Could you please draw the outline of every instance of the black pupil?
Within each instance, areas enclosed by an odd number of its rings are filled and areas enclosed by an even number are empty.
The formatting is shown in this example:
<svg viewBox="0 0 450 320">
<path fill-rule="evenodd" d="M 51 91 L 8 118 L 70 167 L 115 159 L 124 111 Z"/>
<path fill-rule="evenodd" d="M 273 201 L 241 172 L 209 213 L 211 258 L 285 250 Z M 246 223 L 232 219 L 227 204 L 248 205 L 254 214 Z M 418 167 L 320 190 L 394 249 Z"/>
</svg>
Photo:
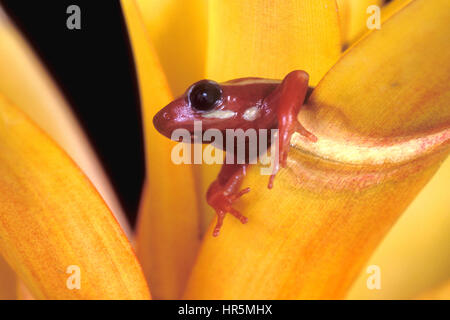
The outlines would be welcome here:
<svg viewBox="0 0 450 320">
<path fill-rule="evenodd" d="M 194 85 L 189 94 L 189 100 L 192 107 L 198 110 L 204 111 L 211 110 L 215 106 L 217 101 L 221 99 L 221 90 L 218 84 L 208 81 L 203 81 Z"/>
</svg>

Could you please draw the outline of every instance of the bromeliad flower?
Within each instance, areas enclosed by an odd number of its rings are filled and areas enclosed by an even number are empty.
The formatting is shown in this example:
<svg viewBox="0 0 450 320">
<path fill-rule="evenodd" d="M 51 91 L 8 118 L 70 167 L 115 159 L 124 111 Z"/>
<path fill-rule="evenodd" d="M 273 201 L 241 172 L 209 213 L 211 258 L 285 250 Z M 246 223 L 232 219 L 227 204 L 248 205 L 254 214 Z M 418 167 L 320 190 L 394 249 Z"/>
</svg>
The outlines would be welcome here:
<svg viewBox="0 0 450 320">
<path fill-rule="evenodd" d="M 404 217 L 414 217 L 420 209 L 425 210 L 419 217 L 429 226 L 442 225 L 442 234 L 448 234 L 450 205 L 447 198 L 440 196 L 448 186 L 449 161 L 416 198 L 445 160 L 450 149 L 450 117 L 449 96 L 450 53 L 447 35 L 450 7 L 447 0 L 393 1 L 381 10 L 382 28 L 366 32 L 367 6 L 381 5 L 381 1 L 287 0 L 278 2 L 266 0 L 236 1 L 142 1 L 122 0 L 122 5 L 133 49 L 140 87 L 146 141 L 147 177 L 135 237 L 137 257 L 106 203 L 125 226 L 110 189 L 65 104 L 15 31 L 3 17 L 0 21 L 0 51 L 4 56 L 0 62 L 0 233 L 0 250 L 8 263 L 35 298 L 128 299 L 150 299 L 145 275 L 154 299 L 338 299 L 346 297 L 351 286 L 389 230 L 415 198 Z M 314 88 L 299 116 L 302 124 L 317 136 L 315 144 L 296 133 L 292 138 L 286 169 L 279 171 L 274 189 L 267 190 L 267 176 L 260 176 L 258 166 L 251 167 L 244 181 L 253 191 L 235 203 L 236 207 L 250 220 L 245 226 L 235 219 L 226 219 L 219 238 L 210 237 L 214 225 L 213 213 L 204 200 L 206 189 L 217 173 L 218 167 L 208 165 L 194 166 L 173 164 L 169 155 L 175 143 L 159 135 L 152 125 L 153 115 L 196 80 L 207 78 L 222 81 L 242 77 L 260 77 L 278 79 L 296 69 L 307 70 Z M 420 231 L 436 242 L 426 247 L 411 228 L 399 229 L 378 248 L 389 251 L 408 237 L 405 247 L 419 248 L 414 255 L 405 255 L 410 263 L 423 259 L 425 248 L 433 248 L 436 255 L 425 254 L 430 264 L 439 259 L 442 271 L 428 273 L 428 281 L 393 294 L 384 282 L 380 297 L 411 297 L 419 291 L 448 278 L 448 258 L 442 263 L 442 253 L 448 251 L 448 237 L 439 239 L 436 230 Z M 81 288 L 69 291 L 66 269 L 73 265 L 83 275 Z M 380 260 L 369 263 L 388 278 L 394 268 L 378 253 Z M 363 298 L 368 296 L 359 288 L 368 278 L 363 275 L 356 283 L 349 297 Z M 419 206 L 422 200 L 436 202 L 424 209 Z M 403 275 L 396 274 L 399 282 L 415 269 L 412 264 L 410 270 Z M 49 108 L 53 118 L 42 116 Z M 6 76 L 6 66 L 15 71 Z M 62 149 L 66 151 L 81 169 L 74 164 Z M 61 138 L 62 127 L 69 133 Z M 20 82 L 23 95 L 16 88 Z"/>
</svg>

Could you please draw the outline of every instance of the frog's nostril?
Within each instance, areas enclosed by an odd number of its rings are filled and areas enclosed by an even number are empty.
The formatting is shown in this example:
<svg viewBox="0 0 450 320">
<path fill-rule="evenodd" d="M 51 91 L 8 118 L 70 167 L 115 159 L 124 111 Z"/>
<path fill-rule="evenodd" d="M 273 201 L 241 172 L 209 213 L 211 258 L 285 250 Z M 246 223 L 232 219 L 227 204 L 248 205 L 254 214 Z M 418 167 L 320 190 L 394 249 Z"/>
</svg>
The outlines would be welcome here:
<svg viewBox="0 0 450 320">
<path fill-rule="evenodd" d="M 160 133 L 166 136 L 170 137 L 171 132 L 168 132 L 170 125 L 169 125 L 172 119 L 171 113 L 169 111 L 162 109 L 154 116 L 153 120 L 153 124 L 156 130 Z"/>
<path fill-rule="evenodd" d="M 170 120 L 170 116 L 169 112 L 163 112 L 163 113 L 162 117 L 166 120 Z"/>
</svg>

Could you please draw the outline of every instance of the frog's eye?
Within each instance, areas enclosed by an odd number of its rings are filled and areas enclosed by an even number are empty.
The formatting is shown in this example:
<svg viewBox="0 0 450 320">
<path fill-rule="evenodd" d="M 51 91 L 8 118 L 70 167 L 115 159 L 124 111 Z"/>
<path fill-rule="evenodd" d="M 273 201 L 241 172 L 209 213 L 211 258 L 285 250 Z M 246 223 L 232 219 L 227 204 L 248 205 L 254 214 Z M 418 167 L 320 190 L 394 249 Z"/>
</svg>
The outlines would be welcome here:
<svg viewBox="0 0 450 320">
<path fill-rule="evenodd" d="M 222 90 L 218 83 L 210 80 L 202 80 L 192 85 L 188 92 L 188 99 L 191 107 L 197 110 L 203 111 L 207 111 L 213 109 L 222 98 Z"/>
</svg>

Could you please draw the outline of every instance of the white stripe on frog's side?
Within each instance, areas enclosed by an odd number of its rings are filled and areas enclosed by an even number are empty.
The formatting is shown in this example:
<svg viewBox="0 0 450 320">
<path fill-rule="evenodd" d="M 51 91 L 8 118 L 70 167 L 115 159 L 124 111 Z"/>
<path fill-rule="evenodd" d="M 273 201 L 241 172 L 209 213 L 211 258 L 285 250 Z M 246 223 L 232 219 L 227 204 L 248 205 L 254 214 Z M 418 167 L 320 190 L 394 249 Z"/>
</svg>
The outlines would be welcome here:
<svg viewBox="0 0 450 320">
<path fill-rule="evenodd" d="M 236 115 L 236 112 L 235 112 L 228 110 L 217 110 L 215 111 L 203 114 L 202 117 L 205 118 L 210 118 L 223 119 L 227 119 L 232 117 Z"/>
<path fill-rule="evenodd" d="M 248 121 L 253 121 L 256 119 L 260 116 L 260 110 L 257 106 L 253 106 L 255 107 L 248 108 L 243 114 L 242 118 Z"/>
</svg>

